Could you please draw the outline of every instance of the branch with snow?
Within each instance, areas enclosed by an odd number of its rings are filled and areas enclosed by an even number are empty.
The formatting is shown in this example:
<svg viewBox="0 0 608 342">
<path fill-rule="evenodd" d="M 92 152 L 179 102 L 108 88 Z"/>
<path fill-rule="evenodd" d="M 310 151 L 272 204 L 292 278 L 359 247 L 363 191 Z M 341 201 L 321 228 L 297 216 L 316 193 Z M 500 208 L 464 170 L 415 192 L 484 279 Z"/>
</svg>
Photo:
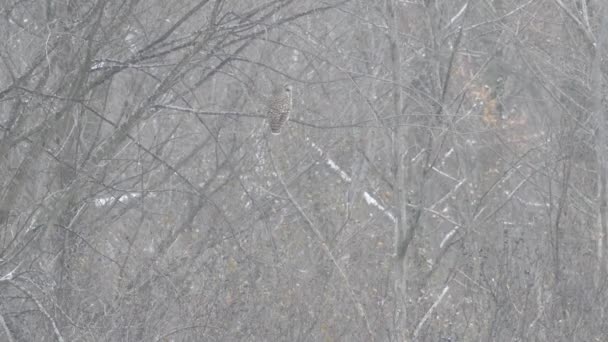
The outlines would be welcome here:
<svg viewBox="0 0 608 342">
<path fill-rule="evenodd" d="M 443 290 L 442 292 L 437 299 L 429 309 L 418 324 L 413 334 L 413 339 L 411 340 L 416 340 L 419 334 L 421 329 L 432 313 L 439 304 L 449 289 L 449 286 L 446 286 Z"/>
<path fill-rule="evenodd" d="M 311 141 L 311 146 L 324 158 L 326 163 L 344 182 L 348 183 L 352 183 L 352 177 L 345 171 L 333 160 L 327 156 L 326 152 L 321 149 L 318 145 Z M 395 216 L 386 208 L 380 204 L 376 198 L 366 190 L 363 194 L 364 199 L 367 204 L 377 208 L 379 210 L 392 221 L 396 222 Z"/>
</svg>

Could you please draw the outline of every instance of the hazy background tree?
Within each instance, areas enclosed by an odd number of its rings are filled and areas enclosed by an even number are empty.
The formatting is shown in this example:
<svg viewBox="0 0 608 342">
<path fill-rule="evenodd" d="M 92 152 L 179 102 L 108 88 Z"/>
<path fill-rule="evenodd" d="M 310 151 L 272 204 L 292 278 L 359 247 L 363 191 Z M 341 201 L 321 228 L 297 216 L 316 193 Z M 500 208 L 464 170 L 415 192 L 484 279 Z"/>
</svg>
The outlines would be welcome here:
<svg viewBox="0 0 608 342">
<path fill-rule="evenodd" d="M 201 340 L 394 341 L 510 341 L 601 340 L 605 336 L 607 212 L 606 175 L 606 40 L 608 7 L 601 0 L 512 0 L 398 1 L 331 0 L 63 1 L 0 0 L 0 335 L 7 341 L 197 341 Z M 287 83 L 294 86 L 294 106 L 290 121 L 278 136 L 269 135 L 264 106 L 274 87 Z"/>
</svg>

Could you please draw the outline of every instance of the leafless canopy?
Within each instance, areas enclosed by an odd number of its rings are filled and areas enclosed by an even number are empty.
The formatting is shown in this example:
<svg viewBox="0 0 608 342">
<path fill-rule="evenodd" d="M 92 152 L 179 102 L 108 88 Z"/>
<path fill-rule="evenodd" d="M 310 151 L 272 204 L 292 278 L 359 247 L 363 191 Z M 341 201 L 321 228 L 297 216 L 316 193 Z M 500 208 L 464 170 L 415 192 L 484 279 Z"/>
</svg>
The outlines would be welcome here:
<svg viewBox="0 0 608 342">
<path fill-rule="evenodd" d="M 608 63 L 608 4 L 601 0 L 323 0 L 46 0 L 0 0 L 0 341 L 603 341 L 608 335 L 607 255 L 608 239 Z M 288 103 L 283 100 L 278 125 L 281 135 L 271 135 L 268 114 L 274 86 L 293 85 Z"/>
</svg>

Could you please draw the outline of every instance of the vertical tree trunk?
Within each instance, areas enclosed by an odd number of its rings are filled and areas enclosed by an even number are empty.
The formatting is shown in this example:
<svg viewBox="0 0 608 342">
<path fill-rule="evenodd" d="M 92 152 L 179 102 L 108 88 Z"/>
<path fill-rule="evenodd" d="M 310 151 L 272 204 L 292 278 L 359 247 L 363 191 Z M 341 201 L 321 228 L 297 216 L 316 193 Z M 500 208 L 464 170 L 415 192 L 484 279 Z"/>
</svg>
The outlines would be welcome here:
<svg viewBox="0 0 608 342">
<path fill-rule="evenodd" d="M 407 247 L 405 243 L 406 223 L 407 219 L 406 214 L 405 173 L 403 162 L 403 149 L 405 144 L 404 133 L 400 120 L 396 120 L 396 123 L 391 132 L 393 161 L 393 183 L 395 195 L 394 204 L 397 210 L 394 234 L 395 276 L 396 307 L 396 332 L 402 341 L 407 335 L 407 282 L 406 257 Z M 399 48 L 398 25 L 398 17 L 396 13 L 396 0 L 387 0 L 387 9 L 389 30 L 391 67 L 393 84 L 392 93 L 392 112 L 397 119 L 401 112 L 402 105 L 401 90 L 399 86 L 401 82 L 401 53 Z"/>
<path fill-rule="evenodd" d="M 607 32 L 605 16 L 608 12 L 605 5 L 597 10 L 602 14 L 598 16 L 599 24 L 599 30 L 596 36 L 595 48 L 592 51 L 592 63 L 591 68 L 593 96 L 593 112 L 596 118 L 597 126 L 596 154 L 598 167 L 597 178 L 598 176 L 598 217 L 597 248 L 597 257 L 598 263 L 596 273 L 596 286 L 600 286 L 606 274 L 606 255 L 605 250 L 607 242 L 608 218 L 608 195 L 606 187 L 608 174 L 607 137 L 608 123 L 606 119 L 606 110 L 603 106 L 604 86 L 602 79 L 601 68 L 601 59 L 606 53 L 604 41 Z"/>
</svg>

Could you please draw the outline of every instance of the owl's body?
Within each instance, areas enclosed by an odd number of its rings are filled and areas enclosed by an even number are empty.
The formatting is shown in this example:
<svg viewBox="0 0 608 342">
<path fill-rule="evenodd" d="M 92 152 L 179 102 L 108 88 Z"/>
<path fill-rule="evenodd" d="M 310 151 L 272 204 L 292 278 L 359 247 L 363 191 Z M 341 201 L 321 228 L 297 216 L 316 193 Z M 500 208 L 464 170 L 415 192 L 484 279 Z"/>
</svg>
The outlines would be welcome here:
<svg viewBox="0 0 608 342">
<path fill-rule="evenodd" d="M 292 108 L 292 89 L 290 85 L 287 85 L 275 91 L 269 103 L 268 110 L 268 116 L 270 124 L 271 133 L 275 135 L 279 134 L 282 126 L 288 119 L 290 112 Z"/>
</svg>

